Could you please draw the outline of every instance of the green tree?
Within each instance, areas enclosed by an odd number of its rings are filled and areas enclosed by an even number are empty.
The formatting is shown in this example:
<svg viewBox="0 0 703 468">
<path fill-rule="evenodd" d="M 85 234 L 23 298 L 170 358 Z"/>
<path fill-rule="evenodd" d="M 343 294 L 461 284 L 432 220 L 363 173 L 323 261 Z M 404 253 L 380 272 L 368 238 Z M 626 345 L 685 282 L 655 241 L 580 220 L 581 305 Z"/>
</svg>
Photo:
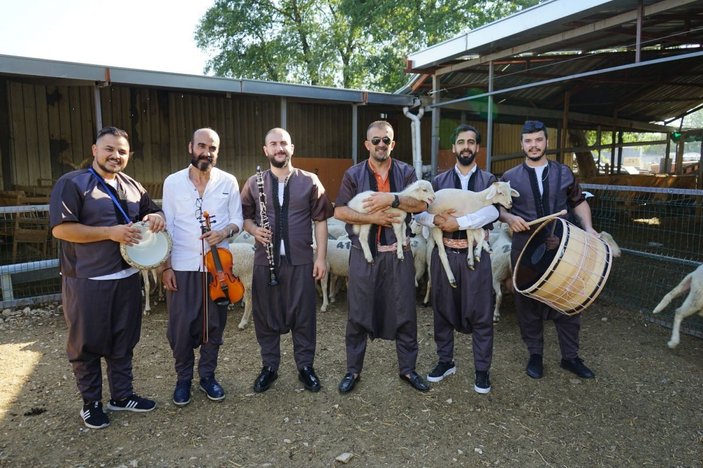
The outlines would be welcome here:
<svg viewBox="0 0 703 468">
<path fill-rule="evenodd" d="M 194 34 L 199 47 L 213 54 L 213 58 L 208 63 L 206 71 L 223 76 L 389 91 L 399 88 L 407 81 L 405 59 L 409 53 L 449 38 L 459 32 L 477 27 L 539 2 L 535 0 L 496 1 L 492 0 L 329 0 L 217 0 L 202 19 L 202 26 Z"/>
</svg>

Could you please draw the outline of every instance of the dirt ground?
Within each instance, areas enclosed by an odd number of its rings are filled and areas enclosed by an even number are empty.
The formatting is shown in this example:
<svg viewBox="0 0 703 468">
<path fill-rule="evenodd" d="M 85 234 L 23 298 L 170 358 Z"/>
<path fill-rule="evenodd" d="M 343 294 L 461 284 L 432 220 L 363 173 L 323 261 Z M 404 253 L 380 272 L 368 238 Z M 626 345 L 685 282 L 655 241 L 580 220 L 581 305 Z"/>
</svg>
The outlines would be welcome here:
<svg viewBox="0 0 703 468">
<path fill-rule="evenodd" d="M 253 394 L 252 385 L 261 365 L 253 328 L 236 329 L 242 310 L 239 306 L 230 318 L 217 374 L 228 395 L 223 402 L 213 403 L 195 389 L 192 404 L 178 409 L 170 400 L 175 381 L 170 351 L 165 337 L 166 317 L 163 304 L 146 318 L 135 358 L 135 390 L 158 401 L 157 409 L 150 414 L 110 413 L 112 425 L 104 430 L 85 429 L 79 416 L 81 403 L 65 353 L 65 325 L 61 316 L 12 320 L 0 325 L 0 466 L 342 466 L 336 457 L 351 453 L 350 466 L 703 466 L 703 340 L 685 335 L 676 351 L 666 347 L 670 330 L 644 322 L 640 315 L 613 307 L 600 300 L 585 313 L 582 334 L 582 356 L 598 377 L 586 382 L 560 369 L 554 326 L 547 325 L 544 378 L 536 382 L 525 375 L 526 352 L 519 336 L 511 296 L 503 303 L 503 320 L 496 325 L 491 394 L 482 396 L 473 391 L 473 369 L 469 336 L 459 335 L 456 344 L 458 373 L 435 385 L 428 394 L 420 394 L 398 379 L 394 343 L 377 340 L 369 344 L 362 380 L 350 395 L 339 395 L 337 385 L 345 371 L 344 336 L 346 304 L 343 300 L 318 318 L 318 351 L 315 365 L 324 387 L 318 394 L 307 393 L 297 379 L 289 334 L 282 339 L 283 361 L 275 385 L 263 394 Z M 435 363 L 431 309 L 418 306 L 419 372 L 426 374 Z"/>
</svg>

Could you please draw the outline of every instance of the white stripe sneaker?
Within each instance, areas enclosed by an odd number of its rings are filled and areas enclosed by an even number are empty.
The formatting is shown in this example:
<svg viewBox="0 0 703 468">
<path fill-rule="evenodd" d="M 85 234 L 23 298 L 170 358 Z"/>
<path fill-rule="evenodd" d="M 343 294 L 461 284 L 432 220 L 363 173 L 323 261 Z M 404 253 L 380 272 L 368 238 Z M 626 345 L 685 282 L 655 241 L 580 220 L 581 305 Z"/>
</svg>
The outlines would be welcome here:
<svg viewBox="0 0 703 468">
<path fill-rule="evenodd" d="M 122 411 L 145 412 L 151 411 L 156 408 L 156 403 L 152 400 L 140 397 L 133 393 L 130 397 L 120 400 L 115 400 L 111 399 L 108 403 L 107 408 L 113 411 Z"/>
</svg>

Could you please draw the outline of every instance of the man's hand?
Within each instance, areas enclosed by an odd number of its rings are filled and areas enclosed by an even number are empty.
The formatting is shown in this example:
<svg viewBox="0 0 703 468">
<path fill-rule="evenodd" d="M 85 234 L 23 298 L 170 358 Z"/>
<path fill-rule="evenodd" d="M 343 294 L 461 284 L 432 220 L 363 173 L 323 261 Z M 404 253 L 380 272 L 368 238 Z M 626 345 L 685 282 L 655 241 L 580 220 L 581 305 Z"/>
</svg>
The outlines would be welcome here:
<svg viewBox="0 0 703 468">
<path fill-rule="evenodd" d="M 268 245 L 272 240 L 272 235 L 271 231 L 262 227 L 256 227 L 253 232 L 250 232 L 255 238 L 256 241 L 263 245 Z"/>
<path fill-rule="evenodd" d="M 314 279 L 319 281 L 323 278 L 327 270 L 327 266 L 325 261 L 322 259 L 316 259 L 314 263 L 313 274 Z"/>
<path fill-rule="evenodd" d="M 157 233 L 161 231 L 165 228 L 165 223 L 164 219 L 160 214 L 152 213 L 147 215 L 141 220 L 148 223 L 150 229 L 153 233 Z"/>
<path fill-rule="evenodd" d="M 390 207 L 394 199 L 394 194 L 386 192 L 375 192 L 363 201 L 363 206 L 367 213 L 371 214 Z"/>
<path fill-rule="evenodd" d="M 177 287 L 175 274 L 172 268 L 168 267 L 162 272 L 161 280 L 166 290 L 172 291 L 176 291 Z"/>
<path fill-rule="evenodd" d="M 374 213 L 369 213 L 372 218 L 371 223 L 386 227 L 391 227 L 393 223 L 399 223 L 402 221 L 402 217 L 398 214 L 394 213 L 385 210 L 383 211 L 378 211 Z"/>
<path fill-rule="evenodd" d="M 131 246 L 138 244 L 142 238 L 141 234 L 141 230 L 131 223 L 129 224 L 122 224 L 110 227 L 109 237 L 112 241 L 125 244 Z"/>
<path fill-rule="evenodd" d="M 526 231 L 532 229 L 523 218 L 509 213 L 506 217 L 507 219 L 506 221 L 508 225 L 513 232 L 521 232 Z"/>
</svg>

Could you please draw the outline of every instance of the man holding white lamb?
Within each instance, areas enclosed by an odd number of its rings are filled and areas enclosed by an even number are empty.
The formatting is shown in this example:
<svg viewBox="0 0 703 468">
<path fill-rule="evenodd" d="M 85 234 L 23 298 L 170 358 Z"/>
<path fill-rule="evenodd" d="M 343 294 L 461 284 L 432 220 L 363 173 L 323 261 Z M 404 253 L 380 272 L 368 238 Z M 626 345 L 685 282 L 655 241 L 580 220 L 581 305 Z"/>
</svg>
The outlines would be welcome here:
<svg viewBox="0 0 703 468">
<path fill-rule="evenodd" d="M 527 243 L 532 233 L 528 222 L 570 207 L 585 231 L 598 236 L 592 225 L 591 212 L 573 173 L 568 166 L 548 159 L 545 152 L 548 146 L 547 129 L 543 122 L 527 120 L 521 129 L 521 147 L 525 155 L 524 163 L 503 173 L 501 180 L 510 182 L 511 186 L 520 192 L 521 197 L 515 201 L 510 211 L 501 207 L 500 220 L 507 223 L 513 232 L 511 257 L 514 266 L 523 248 Z M 543 378 L 544 320 L 553 320 L 556 329 L 562 358 L 560 366 L 582 378 L 594 378 L 594 374 L 583 362 L 578 354 L 579 350 L 580 315 L 566 315 L 536 300 L 521 294 L 516 294 L 515 299 L 518 319 L 522 337 L 530 355 L 526 370 L 528 376 L 535 379 Z"/>
<path fill-rule="evenodd" d="M 434 336 L 438 358 L 438 363 L 426 378 L 431 382 L 438 382 L 457 371 L 454 359 L 454 331 L 471 334 L 475 372 L 474 391 L 486 395 L 491 389 L 489 374 L 493 349 L 493 310 L 495 297 L 493 292 L 490 254 L 482 249 L 480 259 L 471 270 L 467 265 L 467 255 L 473 255 L 470 251 L 474 246 L 469 244 L 466 229 L 490 229 L 500 213 L 494 205 L 489 205 L 464 216 L 455 217 L 451 211 L 438 214 L 422 213 L 414 217 L 419 223 L 429 227 L 439 227 L 442 231 L 442 238 L 449 264 L 456 281 L 456 287 L 451 285 L 443 269 L 437 248 L 433 249 L 431 265 L 431 279 L 432 303 L 434 314 Z M 495 176 L 478 168 L 475 159 L 480 147 L 480 133 L 472 125 L 462 124 L 455 129 L 452 136 L 452 150 L 458 160 L 453 168 L 434 177 L 432 184 L 435 191 L 443 189 L 457 189 L 479 192 L 488 188 L 497 180 Z"/>
<path fill-rule="evenodd" d="M 418 351 L 414 279 L 414 267 L 409 246 L 402 246 L 406 258 L 398 259 L 396 238 L 391 225 L 402 217 L 387 209 L 398 208 L 412 214 L 427 209 L 427 203 L 408 196 L 400 196 L 390 192 L 399 192 L 417 180 L 412 166 L 391 158 L 391 153 L 395 145 L 393 128 L 387 121 L 374 121 L 367 129 L 365 146 L 369 153 L 369 159 L 353 166 L 346 171 L 336 200 L 334 217 L 347 223 L 346 228 L 352 242 L 349 265 L 348 302 L 348 316 L 346 332 L 347 373 L 338 385 L 341 394 L 350 393 L 360 379 L 368 337 L 395 340 L 401 378 L 418 391 L 427 392 L 430 386 L 415 370 Z M 369 263 L 362 252 L 359 241 L 352 228 L 354 224 L 371 224 L 369 242 L 373 261 Z M 368 190 L 375 191 L 363 203 L 365 213 L 360 213 L 347 206 L 354 196 Z"/>
</svg>

